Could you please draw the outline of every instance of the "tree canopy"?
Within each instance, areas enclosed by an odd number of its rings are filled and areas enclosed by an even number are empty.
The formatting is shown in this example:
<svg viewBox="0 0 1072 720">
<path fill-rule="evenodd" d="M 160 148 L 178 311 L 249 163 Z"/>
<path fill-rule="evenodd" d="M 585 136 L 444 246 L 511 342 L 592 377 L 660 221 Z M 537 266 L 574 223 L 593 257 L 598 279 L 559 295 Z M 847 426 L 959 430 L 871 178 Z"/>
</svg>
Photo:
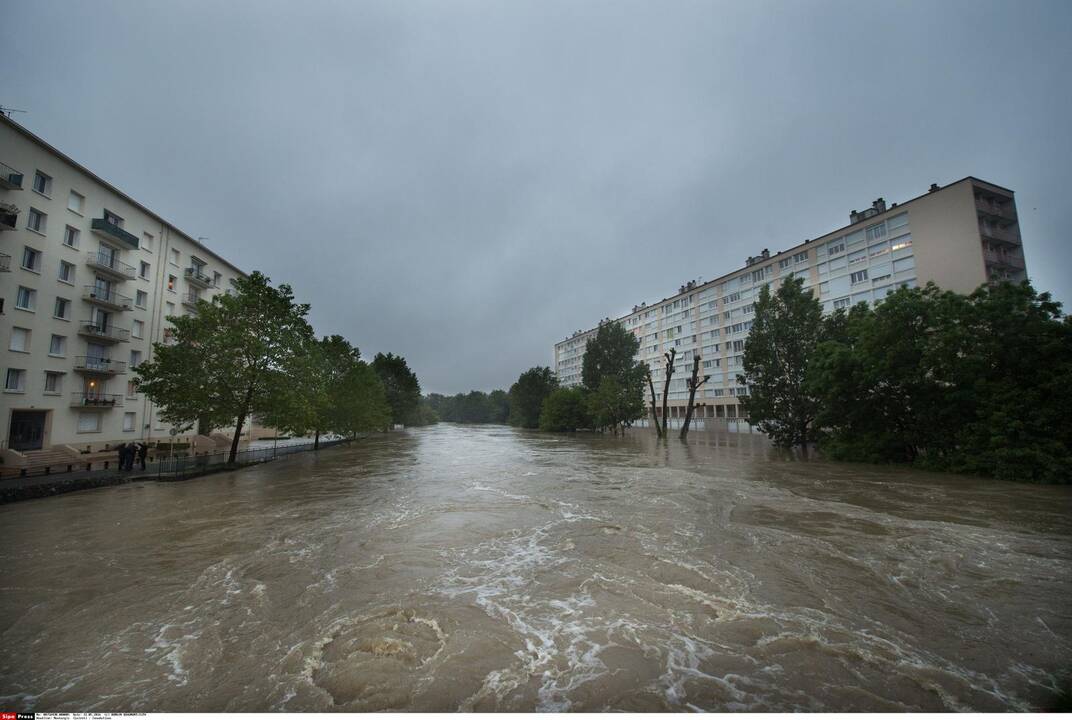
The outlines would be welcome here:
<svg viewBox="0 0 1072 720">
<path fill-rule="evenodd" d="M 378 353 L 370 364 L 383 383 L 388 404 L 391 408 L 393 422 L 408 425 L 415 425 L 419 421 L 418 408 L 421 396 L 421 391 L 419 381 L 402 356 L 398 356 L 391 353 Z"/>
<path fill-rule="evenodd" d="M 541 410 L 545 398 L 558 387 L 558 381 L 551 369 L 547 367 L 533 367 L 521 374 L 518 379 L 511 387 L 509 393 L 510 413 L 509 420 L 510 424 L 527 428 L 538 428 Z"/>
</svg>

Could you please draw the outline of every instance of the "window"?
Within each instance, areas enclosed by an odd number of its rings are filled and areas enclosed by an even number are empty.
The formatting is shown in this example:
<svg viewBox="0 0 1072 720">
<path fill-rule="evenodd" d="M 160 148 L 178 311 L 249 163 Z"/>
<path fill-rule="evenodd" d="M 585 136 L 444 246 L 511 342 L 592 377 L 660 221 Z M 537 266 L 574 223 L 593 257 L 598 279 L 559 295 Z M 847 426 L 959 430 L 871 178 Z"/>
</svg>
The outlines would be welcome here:
<svg viewBox="0 0 1072 720">
<path fill-rule="evenodd" d="M 16 308 L 31 311 L 35 311 L 36 291 L 32 289 L 19 286 L 16 298 Z"/>
<path fill-rule="evenodd" d="M 732 351 L 739 352 L 743 351 L 745 342 L 744 340 L 735 340 L 732 344 Z"/>
<path fill-rule="evenodd" d="M 868 241 L 880 238 L 886 236 L 886 228 L 884 223 L 878 223 L 867 228 L 866 231 Z"/>
<path fill-rule="evenodd" d="M 137 386 L 136 381 L 130 380 L 127 384 L 127 397 L 132 397 L 136 396 L 137 392 Z"/>
<path fill-rule="evenodd" d="M 64 233 L 63 244 L 72 248 L 77 248 L 79 244 L 79 239 L 80 231 L 72 226 L 66 225 Z"/>
<path fill-rule="evenodd" d="M 840 253 L 845 251 L 845 245 L 844 240 L 840 240 L 832 244 L 828 245 L 828 255 L 832 256 Z"/>
<path fill-rule="evenodd" d="M 104 208 L 103 215 L 105 221 L 117 227 L 122 228 L 124 223 L 123 218 L 112 212 Z"/>
<path fill-rule="evenodd" d="M 138 350 L 130 350 L 130 365 L 131 369 L 137 367 L 140 363 L 142 359 L 142 351 Z"/>
<path fill-rule="evenodd" d="M 171 302 L 166 302 L 166 308 L 165 317 L 175 316 L 175 304 Z"/>
<path fill-rule="evenodd" d="M 789 258 L 779 260 L 778 265 L 780 269 L 785 269 L 790 265 L 791 261 Z"/>
<path fill-rule="evenodd" d="M 850 304 L 850 297 L 844 297 L 838 299 L 834 301 L 833 305 L 834 309 L 847 308 Z"/>
<path fill-rule="evenodd" d="M 28 246 L 24 246 L 24 250 L 22 258 L 22 268 L 36 273 L 40 273 L 42 253 Z"/>
<path fill-rule="evenodd" d="M 75 271 L 76 267 L 74 264 L 64 261 L 60 262 L 58 278 L 61 281 L 69 284 L 74 284 L 75 278 Z"/>
<path fill-rule="evenodd" d="M 145 308 L 147 303 L 147 292 L 139 290 L 136 293 L 135 305 L 140 308 Z"/>
<path fill-rule="evenodd" d="M 101 413 L 95 412 L 80 412 L 78 419 L 78 432 L 82 433 L 93 432 L 100 432 L 101 422 Z"/>
<path fill-rule="evenodd" d="M 27 228 L 35 232 L 43 234 L 46 232 L 47 222 L 47 215 L 36 209 L 31 207 L 28 213 Z"/>
<path fill-rule="evenodd" d="M 180 250 L 173 248 L 171 251 L 170 263 L 175 266 L 179 266 L 180 262 Z"/>
<path fill-rule="evenodd" d="M 905 212 L 897 215 L 888 219 L 886 224 L 888 230 L 892 231 L 893 230 L 906 226 L 908 223 L 907 213 Z"/>
<path fill-rule="evenodd" d="M 804 251 L 794 255 L 793 258 L 795 264 L 805 263 L 808 259 L 808 251 Z"/>
<path fill-rule="evenodd" d="M 132 324 L 132 336 L 136 338 L 143 338 L 144 322 L 140 320 L 134 320 Z"/>
<path fill-rule="evenodd" d="M 49 354 L 53 356 L 62 357 L 66 355 L 66 337 L 61 335 L 52 334 L 50 342 Z"/>
<path fill-rule="evenodd" d="M 763 280 L 764 276 L 764 270 L 760 269 L 752 272 L 752 282 L 759 282 Z"/>
<path fill-rule="evenodd" d="M 148 280 L 150 278 L 150 274 L 151 268 L 148 262 L 140 261 L 139 278 Z"/>
<path fill-rule="evenodd" d="M 25 392 L 25 381 L 26 371 L 22 369 L 9 368 L 5 375 L 5 391 L 14 392 Z"/>
<path fill-rule="evenodd" d="M 867 251 L 863 249 L 853 252 L 848 255 L 848 265 L 866 261 L 867 257 Z"/>
<path fill-rule="evenodd" d="M 143 233 L 140 244 L 140 248 L 149 252 L 153 252 L 154 242 L 154 236 L 148 233 Z"/>
<path fill-rule="evenodd" d="M 45 376 L 44 393 L 49 394 L 60 394 L 62 387 L 62 378 L 63 374 L 59 372 L 46 371 Z"/>
<path fill-rule="evenodd" d="M 9 350 L 22 353 L 29 352 L 30 344 L 31 331 L 25 328 L 13 327 L 11 333 L 9 344 Z"/>
<path fill-rule="evenodd" d="M 213 283 L 214 287 L 220 287 L 222 279 L 222 275 L 218 272 L 213 272 Z M 635 319 L 638 323 L 640 318 L 639 317 Z"/>
<path fill-rule="evenodd" d="M 854 272 L 850 275 L 850 279 L 852 284 L 857 284 L 866 281 L 868 278 L 868 271 L 866 269 Z"/>
<path fill-rule="evenodd" d="M 45 196 L 49 196 L 51 192 L 52 178 L 38 170 L 35 174 L 33 182 L 33 190 L 38 193 Z"/>
<path fill-rule="evenodd" d="M 894 239 L 891 246 L 891 250 L 896 251 L 907 247 L 911 247 L 912 243 L 912 239 L 910 235 L 908 235 Z"/>
<path fill-rule="evenodd" d="M 83 213 L 84 203 L 85 198 L 80 194 L 72 190 L 69 194 L 68 203 L 68 209 L 80 215 Z"/>
<path fill-rule="evenodd" d="M 175 292 L 177 281 L 177 277 L 173 275 L 168 275 L 167 289 L 172 292 Z"/>
<path fill-rule="evenodd" d="M 56 299 L 54 311 L 54 317 L 61 319 L 68 319 L 68 316 L 70 308 L 70 302 L 67 298 L 57 297 Z"/>
<path fill-rule="evenodd" d="M 128 412 L 124 413 L 122 430 L 125 432 L 131 432 L 135 430 L 136 417 L 136 413 Z"/>
</svg>

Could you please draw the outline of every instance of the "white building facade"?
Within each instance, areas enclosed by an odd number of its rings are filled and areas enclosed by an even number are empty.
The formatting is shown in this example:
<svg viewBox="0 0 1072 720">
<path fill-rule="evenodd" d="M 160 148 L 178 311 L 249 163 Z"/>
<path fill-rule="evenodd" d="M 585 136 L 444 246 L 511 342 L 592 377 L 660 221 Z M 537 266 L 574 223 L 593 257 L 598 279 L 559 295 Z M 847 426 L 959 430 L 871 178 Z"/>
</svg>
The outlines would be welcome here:
<svg viewBox="0 0 1072 720">
<path fill-rule="evenodd" d="M 712 377 L 696 394 L 697 418 L 740 418 L 738 398 L 747 392 L 735 379 L 743 370 L 743 351 L 761 289 L 768 285 L 772 292 L 787 278 L 798 277 L 817 294 L 825 313 L 862 302 L 876 303 L 899 287 L 917 287 L 932 281 L 942 288 L 967 293 L 988 282 L 1003 280 L 1020 281 L 1027 277 L 1013 191 L 970 177 L 940 188 L 933 184 L 927 194 L 888 208 L 881 198 L 863 213 L 851 212 L 849 225 L 773 255 L 766 250 L 747 261 L 745 266 L 711 281 L 686 283 L 676 295 L 653 304 L 636 306 L 631 313 L 616 319 L 639 340 L 638 360 L 649 364 L 660 401 L 666 352 L 676 348 L 675 368 L 669 391 L 670 418 L 683 417 L 688 399 L 687 382 L 695 353 L 701 356 L 701 373 Z M 560 383 L 567 387 L 582 384 L 581 368 L 586 345 L 599 327 L 579 332 L 554 345 L 554 368 Z"/>
<path fill-rule="evenodd" d="M 168 439 L 172 427 L 159 421 L 157 408 L 135 389 L 133 368 L 153 356 L 153 344 L 170 341 L 169 317 L 195 312 L 196 301 L 228 290 L 242 271 L 136 201 L 11 120 L 0 116 L 0 343 L 0 382 L 0 449 L 6 463 L 18 463 L 26 454 L 60 445 L 83 451 L 126 441 Z"/>
</svg>

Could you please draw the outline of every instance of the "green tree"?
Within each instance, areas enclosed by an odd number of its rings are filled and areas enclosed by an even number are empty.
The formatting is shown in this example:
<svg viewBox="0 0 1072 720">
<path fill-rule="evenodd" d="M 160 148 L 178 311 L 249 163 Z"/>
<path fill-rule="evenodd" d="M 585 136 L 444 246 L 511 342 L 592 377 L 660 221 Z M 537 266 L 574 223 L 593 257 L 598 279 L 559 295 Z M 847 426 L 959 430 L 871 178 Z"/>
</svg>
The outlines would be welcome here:
<svg viewBox="0 0 1072 720">
<path fill-rule="evenodd" d="M 557 379 L 549 367 L 534 367 L 522 373 L 509 390 L 510 414 L 509 418 L 510 424 L 527 428 L 539 428 L 539 421 L 542 405 L 545 398 L 558 387 Z"/>
<path fill-rule="evenodd" d="M 421 396 L 420 384 L 416 376 L 408 366 L 404 357 L 391 354 L 378 353 L 374 358 L 371 365 L 382 381 L 395 423 L 414 425 L 415 415 Z"/>
<path fill-rule="evenodd" d="M 392 409 L 388 401 L 383 384 L 378 374 L 364 361 L 356 361 L 349 368 L 336 386 L 334 401 L 330 406 L 329 419 L 332 430 L 342 435 L 352 437 L 360 432 L 385 431 L 389 429 L 392 421 Z"/>
<path fill-rule="evenodd" d="M 497 389 L 488 394 L 489 412 L 489 422 L 497 424 L 505 424 L 509 421 L 510 407 L 509 395 L 501 389 Z"/>
<path fill-rule="evenodd" d="M 579 429 L 591 428 L 593 424 L 589 411 L 586 393 L 581 387 L 572 388 L 558 388 L 544 399 L 539 419 L 539 428 L 544 431 L 573 432 Z"/>
<path fill-rule="evenodd" d="M 743 357 L 744 373 L 738 376 L 738 382 L 748 387 L 748 395 L 742 402 L 751 423 L 768 435 L 775 444 L 786 447 L 805 444 L 815 438 L 814 423 L 820 408 L 819 400 L 805 383 L 809 363 L 822 334 L 823 323 L 821 305 L 811 293 L 803 290 L 803 279 L 791 278 L 784 281 L 773 296 L 765 285 L 757 301 L 753 324 L 747 339 Z"/>
<path fill-rule="evenodd" d="M 601 429 L 611 429 L 616 435 L 634 421 L 643 416 L 644 412 L 642 389 L 643 375 L 634 370 L 626 375 L 626 381 L 610 375 L 603 378 L 598 389 L 588 394 L 588 408 L 594 427 Z"/>
<path fill-rule="evenodd" d="M 593 391 L 598 389 L 604 377 L 614 377 L 621 381 L 632 373 L 638 365 L 635 359 L 639 346 L 639 341 L 635 335 L 627 330 L 618 322 L 604 322 L 598 327 L 595 337 L 588 342 L 582 362 L 582 381 L 585 387 Z"/>
<path fill-rule="evenodd" d="M 309 305 L 296 304 L 289 285 L 271 286 L 269 278 L 257 271 L 248 276 L 232 280 L 234 294 L 218 294 L 210 301 L 198 301 L 196 315 L 170 317 L 174 330 L 174 344 L 155 344 L 153 359 L 142 363 L 135 369 L 139 391 L 160 407 L 161 419 L 176 424 L 191 424 L 201 418 L 214 427 L 235 426 L 229 460 L 234 463 L 243 427 L 251 412 L 261 416 L 278 416 L 285 414 L 290 395 L 277 392 L 288 369 L 297 366 L 297 356 L 310 342 L 312 330 L 305 318 Z"/>
<path fill-rule="evenodd" d="M 340 399 L 340 384 L 360 358 L 359 350 L 341 336 L 333 335 L 319 340 L 311 339 L 303 350 L 296 354 L 286 372 L 276 376 L 277 381 L 276 393 L 287 400 L 278 405 L 275 411 L 261 418 L 266 424 L 299 436 L 314 434 L 314 448 L 318 448 L 321 433 L 338 430 L 332 426 L 332 418 L 337 416 L 335 405 Z"/>
</svg>

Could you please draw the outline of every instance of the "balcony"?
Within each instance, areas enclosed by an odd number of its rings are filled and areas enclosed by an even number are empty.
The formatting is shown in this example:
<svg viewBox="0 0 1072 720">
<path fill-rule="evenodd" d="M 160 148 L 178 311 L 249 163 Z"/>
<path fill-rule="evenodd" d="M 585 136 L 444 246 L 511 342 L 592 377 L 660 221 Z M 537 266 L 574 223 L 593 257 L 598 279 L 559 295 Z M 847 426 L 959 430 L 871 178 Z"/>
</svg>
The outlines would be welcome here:
<svg viewBox="0 0 1072 720">
<path fill-rule="evenodd" d="M 980 233 L 983 238 L 989 240 L 1019 246 L 1021 245 L 1019 233 L 1009 229 L 998 227 L 984 223 L 980 223 Z"/>
<path fill-rule="evenodd" d="M 3 163 L 0 163 L 0 186 L 8 190 L 22 190 L 23 174 Z"/>
<path fill-rule="evenodd" d="M 977 197 L 976 196 L 976 203 L 977 212 L 981 214 L 1005 223 L 1015 222 L 1017 218 L 1012 201 L 1003 202 L 999 203 L 984 197 Z"/>
<path fill-rule="evenodd" d="M 204 288 L 212 287 L 213 283 L 213 279 L 207 275 L 201 272 L 199 268 L 195 267 L 185 268 L 185 276 L 188 282 L 194 285 Z"/>
<path fill-rule="evenodd" d="M 139 241 L 136 236 L 122 229 L 122 228 L 103 218 L 97 218 L 92 220 L 91 225 L 91 231 L 110 241 L 123 243 L 135 250 L 139 248 Z"/>
<path fill-rule="evenodd" d="M 110 394 L 95 392 L 87 393 L 73 393 L 71 399 L 70 406 L 79 408 L 90 409 L 99 409 L 104 410 L 123 406 L 123 396 L 119 394 Z"/>
<path fill-rule="evenodd" d="M 96 285 L 84 286 L 83 299 L 91 303 L 104 307 L 119 310 L 131 310 L 133 306 L 133 298 L 118 294 L 116 291 L 107 289 Z"/>
<path fill-rule="evenodd" d="M 189 308 L 196 310 L 197 308 L 197 301 L 201 299 L 201 296 L 196 293 L 189 292 L 182 294 L 182 304 Z"/>
<path fill-rule="evenodd" d="M 90 356 L 79 356 L 75 358 L 74 370 L 77 372 L 98 375 L 114 375 L 125 374 L 127 371 L 127 363 L 123 361 L 117 361 L 105 358 Z"/>
<path fill-rule="evenodd" d="M 86 258 L 87 265 L 91 267 L 105 275 L 117 280 L 131 280 L 135 278 L 135 268 L 118 260 L 116 256 L 98 251 L 88 251 Z"/>
<path fill-rule="evenodd" d="M 19 208 L 15 205 L 10 203 L 0 203 L 0 231 L 6 230 L 11 231 L 17 229 L 17 221 L 19 212 Z"/>
<path fill-rule="evenodd" d="M 103 326 L 93 321 L 83 321 L 80 325 L 78 331 L 79 334 L 98 342 L 102 342 L 112 344 L 120 342 L 129 342 L 129 330 L 112 326 L 111 325 Z"/>
<path fill-rule="evenodd" d="M 988 265 L 994 265 L 1017 270 L 1025 270 L 1025 264 L 1022 258 L 1010 253 L 1002 253 L 989 250 L 984 250 L 984 259 Z"/>
<path fill-rule="evenodd" d="M 11 256 L 4 253 L 0 253 L 0 272 L 10 272 L 10 266 Z"/>
</svg>

